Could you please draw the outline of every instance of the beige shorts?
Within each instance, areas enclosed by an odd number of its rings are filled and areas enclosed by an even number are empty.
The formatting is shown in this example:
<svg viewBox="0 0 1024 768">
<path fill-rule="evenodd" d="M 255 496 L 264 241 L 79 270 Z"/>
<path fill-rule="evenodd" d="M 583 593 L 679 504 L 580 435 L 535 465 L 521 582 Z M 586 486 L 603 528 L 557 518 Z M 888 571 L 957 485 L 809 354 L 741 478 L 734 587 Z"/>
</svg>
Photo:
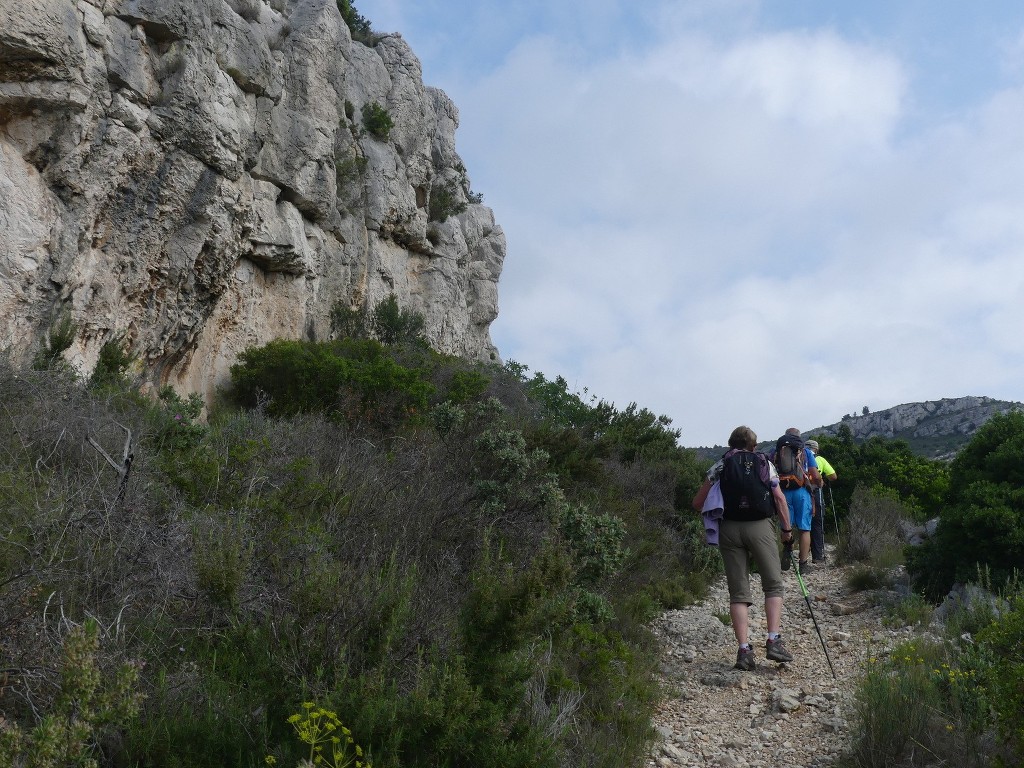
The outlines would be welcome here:
<svg viewBox="0 0 1024 768">
<path fill-rule="evenodd" d="M 765 597 L 782 597 L 784 592 L 777 536 L 773 517 L 758 521 L 744 522 L 721 520 L 719 546 L 723 559 L 731 603 L 752 604 L 750 581 L 749 560 L 753 559 L 761 578 L 761 586 Z"/>
</svg>

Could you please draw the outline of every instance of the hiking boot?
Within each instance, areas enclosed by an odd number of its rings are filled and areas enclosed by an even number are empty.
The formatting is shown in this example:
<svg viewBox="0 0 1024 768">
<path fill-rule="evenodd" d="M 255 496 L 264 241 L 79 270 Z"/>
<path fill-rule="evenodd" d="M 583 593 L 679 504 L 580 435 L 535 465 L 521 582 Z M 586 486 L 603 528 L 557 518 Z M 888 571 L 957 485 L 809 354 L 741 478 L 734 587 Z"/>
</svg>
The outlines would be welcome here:
<svg viewBox="0 0 1024 768">
<path fill-rule="evenodd" d="M 766 642 L 766 655 L 769 660 L 780 662 L 789 662 L 793 660 L 792 654 L 784 647 L 781 636 L 774 640 L 768 639 Z"/>
<path fill-rule="evenodd" d="M 807 575 L 813 570 L 810 561 L 799 561 L 798 566 L 801 576 Z"/>
<path fill-rule="evenodd" d="M 755 656 L 752 648 L 744 648 L 740 647 L 737 653 L 737 660 L 733 668 L 744 671 L 753 671 L 756 667 Z"/>
</svg>

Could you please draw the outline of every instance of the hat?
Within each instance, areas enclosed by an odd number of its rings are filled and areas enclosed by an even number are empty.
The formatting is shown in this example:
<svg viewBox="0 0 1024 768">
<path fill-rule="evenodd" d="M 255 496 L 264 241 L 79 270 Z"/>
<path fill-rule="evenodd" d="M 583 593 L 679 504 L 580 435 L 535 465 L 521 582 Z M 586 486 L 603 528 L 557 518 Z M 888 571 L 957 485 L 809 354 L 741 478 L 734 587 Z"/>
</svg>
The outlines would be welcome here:
<svg viewBox="0 0 1024 768">
<path fill-rule="evenodd" d="M 818 442 L 814 440 L 807 440 L 805 444 L 813 450 L 813 451 L 817 452 L 819 448 Z"/>
</svg>

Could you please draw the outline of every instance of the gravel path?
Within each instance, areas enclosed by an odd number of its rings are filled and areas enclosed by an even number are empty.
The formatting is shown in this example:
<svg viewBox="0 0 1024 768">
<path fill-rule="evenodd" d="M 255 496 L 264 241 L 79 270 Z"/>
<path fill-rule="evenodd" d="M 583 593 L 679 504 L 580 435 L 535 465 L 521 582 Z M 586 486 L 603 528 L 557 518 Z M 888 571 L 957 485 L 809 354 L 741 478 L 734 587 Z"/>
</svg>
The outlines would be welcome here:
<svg viewBox="0 0 1024 768">
<path fill-rule="evenodd" d="M 757 669 L 751 673 L 733 670 L 737 645 L 731 629 L 720 620 L 728 617 L 728 595 L 723 577 L 703 603 L 663 614 L 654 624 L 654 630 L 663 642 L 662 678 L 668 695 L 653 720 L 660 738 L 645 765 L 654 768 L 684 766 L 785 766 L 789 768 L 817 768 L 831 765 L 849 744 L 855 682 L 868 658 L 883 653 L 914 633 L 911 628 L 888 629 L 881 624 L 883 613 L 864 592 L 851 594 L 845 583 L 846 568 L 829 565 L 805 575 L 810 600 L 837 675 L 833 678 L 793 570 L 783 574 L 787 583 L 781 632 L 795 661 L 781 665 L 764 659 L 766 627 L 758 577 L 752 576 L 755 604 L 751 609 L 750 638 L 757 657 Z"/>
</svg>

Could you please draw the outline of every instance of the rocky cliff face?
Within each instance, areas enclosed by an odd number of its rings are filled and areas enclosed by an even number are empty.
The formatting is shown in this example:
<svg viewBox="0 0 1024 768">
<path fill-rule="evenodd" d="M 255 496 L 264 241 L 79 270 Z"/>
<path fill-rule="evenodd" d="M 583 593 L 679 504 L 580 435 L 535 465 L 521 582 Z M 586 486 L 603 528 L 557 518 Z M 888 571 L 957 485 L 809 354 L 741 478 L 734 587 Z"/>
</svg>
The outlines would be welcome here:
<svg viewBox="0 0 1024 768">
<path fill-rule="evenodd" d="M 949 446 L 958 446 L 966 443 L 979 427 L 995 414 L 1004 414 L 1012 410 L 1024 409 L 1024 403 L 1001 401 L 986 397 L 964 397 L 905 404 L 878 412 L 846 417 L 841 422 L 809 431 L 806 435 L 836 435 L 843 425 L 848 426 L 855 440 L 861 440 L 876 436 L 905 439 L 925 444 L 933 443 L 938 439 L 945 439 Z"/>
<path fill-rule="evenodd" d="M 505 240 L 489 209 L 471 202 L 469 182 L 453 141 L 459 113 L 443 92 L 423 85 L 419 61 L 399 35 L 385 35 L 370 45 L 354 42 L 333 0 L 0 0 L 0 345 L 27 357 L 57 316 L 69 311 L 79 334 L 67 357 L 88 372 L 105 342 L 122 335 L 154 383 L 210 393 L 242 348 L 277 337 L 327 339 L 332 307 L 366 309 L 393 292 L 401 306 L 424 314 L 430 343 L 441 351 L 481 359 L 497 357 L 488 330 L 497 313 L 497 284 L 505 252 Z M 394 124 L 387 136 L 365 129 L 363 106 L 383 106 Z M 462 212 L 444 219 L 435 210 L 466 205 Z"/>
</svg>

